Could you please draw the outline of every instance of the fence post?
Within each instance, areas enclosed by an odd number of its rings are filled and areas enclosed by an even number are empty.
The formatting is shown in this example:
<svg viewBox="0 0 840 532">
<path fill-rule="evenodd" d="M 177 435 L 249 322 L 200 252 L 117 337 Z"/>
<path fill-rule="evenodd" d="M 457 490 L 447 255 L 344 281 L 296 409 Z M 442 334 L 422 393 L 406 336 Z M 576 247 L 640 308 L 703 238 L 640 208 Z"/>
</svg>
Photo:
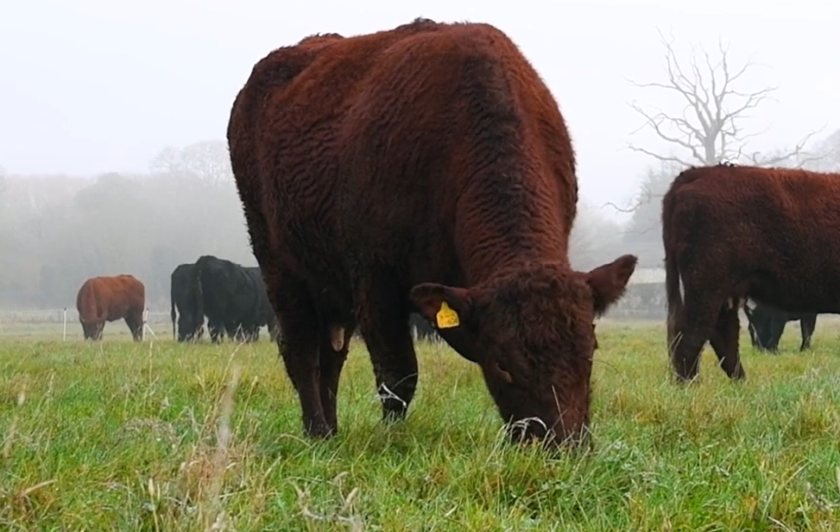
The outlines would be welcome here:
<svg viewBox="0 0 840 532">
<path fill-rule="evenodd" d="M 62 342 L 66 341 L 67 323 L 67 308 L 66 305 L 63 309 L 63 331 Z"/>
<path fill-rule="evenodd" d="M 151 333 L 152 337 L 156 339 L 156 335 L 153 330 L 148 324 L 148 319 L 150 312 L 149 307 L 146 307 L 143 314 L 143 318 L 142 333 L 141 339 L 145 339 L 145 332 L 147 331 Z"/>
</svg>

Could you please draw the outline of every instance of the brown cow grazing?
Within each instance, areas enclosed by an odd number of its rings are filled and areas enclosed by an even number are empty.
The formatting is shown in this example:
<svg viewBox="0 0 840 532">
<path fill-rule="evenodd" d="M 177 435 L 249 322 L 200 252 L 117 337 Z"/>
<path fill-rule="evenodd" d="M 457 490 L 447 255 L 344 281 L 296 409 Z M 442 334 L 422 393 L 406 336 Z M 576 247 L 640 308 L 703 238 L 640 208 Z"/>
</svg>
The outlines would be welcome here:
<svg viewBox="0 0 840 532">
<path fill-rule="evenodd" d="M 578 440 L 588 424 L 595 318 L 622 295 L 637 259 L 629 254 L 589 272 L 572 271 L 567 255 L 568 237 L 576 212 L 577 190 L 574 155 L 566 127 L 552 95 L 514 44 L 500 31 L 486 24 L 444 24 L 421 20 L 391 30 L 348 38 L 332 35 L 304 39 L 297 45 L 277 49 L 258 62 L 233 105 L 228 130 L 231 159 L 253 246 L 284 333 L 280 350 L 301 402 L 305 430 L 313 437 L 335 434 L 338 381 L 353 330 L 358 324 L 372 360 L 386 420 L 404 417 L 417 383 L 417 363 L 409 327 L 409 314 L 416 310 L 437 326 L 438 332 L 459 354 L 479 364 L 492 397 L 513 435 Z"/>
<path fill-rule="evenodd" d="M 746 377 L 739 356 L 739 305 L 746 298 L 791 312 L 840 313 L 840 218 L 836 209 L 840 199 L 840 175 L 785 169 L 768 169 L 746 166 L 719 165 L 687 169 L 676 177 L 664 198 L 662 215 L 668 306 L 668 343 L 673 367 L 679 380 L 690 380 L 697 375 L 700 350 L 708 339 L 724 370 L 733 380 Z"/>
<path fill-rule="evenodd" d="M 145 292 L 144 285 L 132 275 L 119 275 L 110 277 L 94 277 L 86 280 L 79 290 L 76 303 L 85 338 L 97 341 L 102 339 L 102 334 L 106 321 L 113 321 L 124 318 L 132 334 L 134 341 L 141 341 L 143 336 L 143 316 L 145 301 Z"/>
</svg>

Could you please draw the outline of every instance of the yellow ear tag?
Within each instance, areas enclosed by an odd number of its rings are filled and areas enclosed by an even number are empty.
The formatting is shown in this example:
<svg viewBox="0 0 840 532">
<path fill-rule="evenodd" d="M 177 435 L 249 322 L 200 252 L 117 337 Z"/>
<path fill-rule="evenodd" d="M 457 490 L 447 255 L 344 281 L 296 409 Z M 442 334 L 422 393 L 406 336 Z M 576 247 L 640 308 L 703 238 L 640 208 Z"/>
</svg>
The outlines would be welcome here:
<svg viewBox="0 0 840 532">
<path fill-rule="evenodd" d="M 456 311 L 450 308 L 447 303 L 443 300 L 440 310 L 437 312 L 436 317 L 437 327 L 441 329 L 458 327 L 459 323 L 459 317 Z"/>
</svg>

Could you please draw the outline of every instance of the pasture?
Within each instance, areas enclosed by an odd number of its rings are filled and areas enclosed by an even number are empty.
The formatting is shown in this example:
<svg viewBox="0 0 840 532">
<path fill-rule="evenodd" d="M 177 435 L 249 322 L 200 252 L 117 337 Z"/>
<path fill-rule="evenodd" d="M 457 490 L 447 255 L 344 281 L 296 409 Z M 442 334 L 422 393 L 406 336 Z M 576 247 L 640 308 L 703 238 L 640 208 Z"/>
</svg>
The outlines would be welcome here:
<svg viewBox="0 0 840 532">
<path fill-rule="evenodd" d="M 141 344 L 133 344 L 124 323 L 109 323 L 102 344 L 82 343 L 78 322 L 68 323 L 68 340 L 63 343 L 55 327 L 6 329 L 0 340 L 0 528 L 7 530 L 61 529 L 114 530 L 621 530 L 775 530 L 838 529 L 840 521 L 840 322 L 824 315 L 818 320 L 813 352 L 798 353 L 798 326 L 789 323 L 778 357 L 753 351 L 742 326 L 741 341 L 747 381 L 738 385 L 727 380 L 708 346 L 703 353 L 700 382 L 684 388 L 671 383 L 662 322 L 635 323 L 601 320 L 593 379 L 593 449 L 589 452 L 551 454 L 507 444 L 500 433 L 501 421 L 477 368 L 443 345 L 420 345 L 420 382 L 406 422 L 388 426 L 382 423 L 371 370 L 362 342 L 354 340 L 339 395 L 339 436 L 324 443 L 303 439 L 298 402 L 273 345 L 263 336 L 257 345 L 177 345 L 162 324 Z"/>
</svg>

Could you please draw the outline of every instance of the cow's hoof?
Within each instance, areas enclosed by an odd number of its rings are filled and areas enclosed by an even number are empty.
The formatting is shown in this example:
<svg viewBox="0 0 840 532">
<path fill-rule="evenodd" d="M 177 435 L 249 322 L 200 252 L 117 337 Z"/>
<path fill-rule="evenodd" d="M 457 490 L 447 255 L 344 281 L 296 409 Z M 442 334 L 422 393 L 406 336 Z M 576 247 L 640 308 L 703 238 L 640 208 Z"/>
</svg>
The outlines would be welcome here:
<svg viewBox="0 0 840 532">
<path fill-rule="evenodd" d="M 745 380 L 746 379 L 746 375 L 743 369 L 739 367 L 737 370 L 736 370 L 731 374 L 729 376 L 731 380 L 737 382 L 741 382 Z"/>
<path fill-rule="evenodd" d="M 700 378 L 698 374 L 688 375 L 683 375 L 678 373 L 674 375 L 675 381 L 678 385 L 682 385 L 687 386 L 695 384 L 699 382 Z"/>
<path fill-rule="evenodd" d="M 306 426 L 306 433 L 308 437 L 315 439 L 329 439 L 335 435 L 336 431 L 323 422 L 314 422 Z"/>
<path fill-rule="evenodd" d="M 383 406 L 383 413 L 382 420 L 387 423 L 399 422 L 405 419 L 408 409 L 396 401 L 387 401 Z M 397 404 L 387 404 L 391 402 L 395 403 Z"/>
</svg>

